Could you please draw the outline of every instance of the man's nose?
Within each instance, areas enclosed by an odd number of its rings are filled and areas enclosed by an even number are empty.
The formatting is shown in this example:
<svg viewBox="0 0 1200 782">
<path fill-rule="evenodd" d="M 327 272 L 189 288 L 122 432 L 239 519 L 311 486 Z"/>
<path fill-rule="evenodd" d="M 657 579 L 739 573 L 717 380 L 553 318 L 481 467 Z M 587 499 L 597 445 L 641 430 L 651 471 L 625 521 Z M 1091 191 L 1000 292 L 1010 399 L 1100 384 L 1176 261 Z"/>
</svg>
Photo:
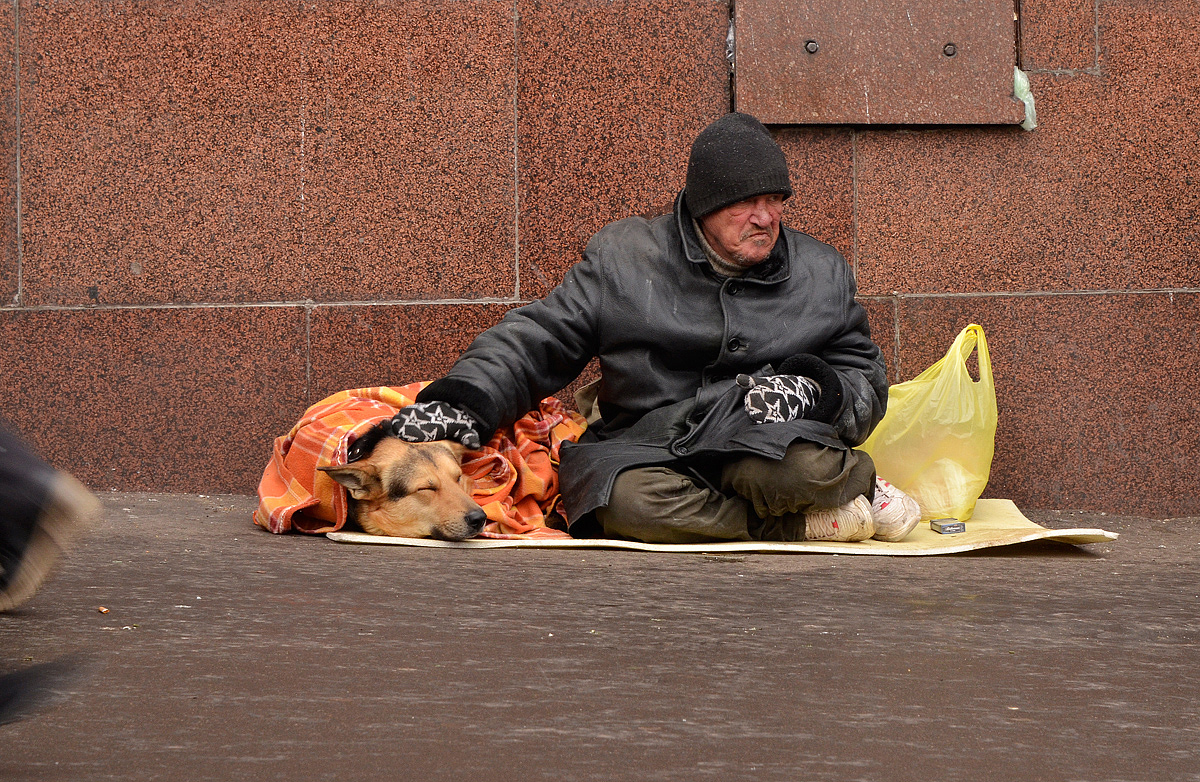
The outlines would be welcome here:
<svg viewBox="0 0 1200 782">
<path fill-rule="evenodd" d="M 755 201 L 750 216 L 751 221 L 757 226 L 766 227 L 771 225 L 774 219 L 771 208 L 765 200 Z"/>
</svg>

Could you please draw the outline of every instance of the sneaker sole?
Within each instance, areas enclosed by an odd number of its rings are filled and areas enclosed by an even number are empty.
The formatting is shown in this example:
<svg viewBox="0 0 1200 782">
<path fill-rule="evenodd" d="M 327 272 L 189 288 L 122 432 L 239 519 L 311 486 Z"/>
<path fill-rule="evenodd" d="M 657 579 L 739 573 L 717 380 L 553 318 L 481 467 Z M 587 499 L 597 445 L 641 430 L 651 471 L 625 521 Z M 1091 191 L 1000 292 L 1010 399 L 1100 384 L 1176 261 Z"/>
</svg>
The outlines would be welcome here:
<svg viewBox="0 0 1200 782">
<path fill-rule="evenodd" d="M 71 475 L 60 472 L 55 481 L 19 564 L 8 584 L 0 593 L 0 612 L 7 612 L 27 602 L 45 581 L 70 543 L 88 522 L 97 515 L 101 505 L 95 496 Z"/>
<path fill-rule="evenodd" d="M 857 517 L 858 524 L 849 524 L 845 527 L 835 522 L 832 530 L 827 530 L 826 525 L 812 518 L 812 514 L 806 517 L 806 540 L 834 542 L 860 542 L 871 538 L 876 532 L 870 504 L 861 494 L 851 504 L 857 512 L 845 521 L 852 521 Z M 823 514 L 832 512 L 830 511 L 819 511 Z"/>
</svg>

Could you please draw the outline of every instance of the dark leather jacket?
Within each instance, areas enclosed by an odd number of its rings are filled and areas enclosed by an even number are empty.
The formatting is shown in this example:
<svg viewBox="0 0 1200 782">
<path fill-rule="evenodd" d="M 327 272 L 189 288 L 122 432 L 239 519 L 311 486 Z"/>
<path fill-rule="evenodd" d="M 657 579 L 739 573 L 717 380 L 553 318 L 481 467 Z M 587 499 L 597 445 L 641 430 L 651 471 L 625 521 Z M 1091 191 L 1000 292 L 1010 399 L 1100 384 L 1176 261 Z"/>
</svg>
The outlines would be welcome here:
<svg viewBox="0 0 1200 782">
<path fill-rule="evenodd" d="M 560 475 L 566 514 L 573 522 L 606 502 L 617 473 L 630 467 L 654 464 L 712 464 L 737 453 L 781 458 L 788 445 L 801 439 L 843 449 L 861 443 L 883 416 L 887 397 L 886 371 L 878 346 L 871 340 L 865 310 L 854 299 L 856 288 L 849 265 L 833 247 L 784 226 L 770 257 L 738 279 L 716 275 L 705 257 L 682 197 L 677 197 L 673 213 L 650 220 L 629 217 L 604 227 L 589 242 L 583 258 L 545 298 L 509 312 L 500 323 L 480 335 L 447 373 L 424 390 L 418 400 L 444 400 L 466 408 L 480 420 L 486 436 L 534 408 L 540 399 L 568 385 L 596 355 L 603 373 L 597 399 L 601 420 L 591 427 L 584 443 L 563 448 Z M 831 365 L 841 382 L 843 403 L 829 421 L 805 420 L 754 425 L 740 404 L 743 390 L 733 379 L 739 374 L 764 375 L 789 356 L 808 353 Z"/>
</svg>

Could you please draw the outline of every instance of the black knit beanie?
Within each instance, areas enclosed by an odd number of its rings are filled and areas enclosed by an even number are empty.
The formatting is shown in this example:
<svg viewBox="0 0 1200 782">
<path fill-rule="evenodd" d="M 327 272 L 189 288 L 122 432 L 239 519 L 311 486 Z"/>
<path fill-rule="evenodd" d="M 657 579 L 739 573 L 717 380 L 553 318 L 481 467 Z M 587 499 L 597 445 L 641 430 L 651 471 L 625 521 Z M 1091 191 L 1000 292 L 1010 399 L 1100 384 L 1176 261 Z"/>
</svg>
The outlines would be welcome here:
<svg viewBox="0 0 1200 782">
<path fill-rule="evenodd" d="M 764 194 L 779 193 L 789 197 L 793 194 L 786 161 L 781 150 L 765 127 L 752 115 L 737 112 L 727 114 L 712 123 L 699 134 L 692 145 L 686 177 L 685 201 L 693 217 L 697 219 L 738 201 Z"/>
</svg>

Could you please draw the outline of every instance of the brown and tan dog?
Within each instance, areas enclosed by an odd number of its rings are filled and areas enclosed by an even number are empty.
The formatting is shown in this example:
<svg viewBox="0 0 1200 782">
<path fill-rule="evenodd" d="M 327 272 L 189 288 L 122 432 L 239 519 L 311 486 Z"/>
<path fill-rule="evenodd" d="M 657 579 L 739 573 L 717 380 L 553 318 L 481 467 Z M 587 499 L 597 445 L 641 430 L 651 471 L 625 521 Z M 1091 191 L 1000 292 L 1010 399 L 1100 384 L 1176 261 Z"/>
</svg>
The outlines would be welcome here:
<svg viewBox="0 0 1200 782">
<path fill-rule="evenodd" d="M 461 458 L 466 449 L 456 442 L 411 443 L 392 437 L 369 437 L 351 449 L 351 462 L 344 466 L 318 468 L 347 489 L 350 496 L 348 518 L 369 534 L 403 537 L 428 537 L 456 542 L 480 533 L 486 521 L 486 515 L 471 496 L 471 480 L 461 472 Z M 373 445 L 368 456 L 358 455 Z"/>
</svg>

